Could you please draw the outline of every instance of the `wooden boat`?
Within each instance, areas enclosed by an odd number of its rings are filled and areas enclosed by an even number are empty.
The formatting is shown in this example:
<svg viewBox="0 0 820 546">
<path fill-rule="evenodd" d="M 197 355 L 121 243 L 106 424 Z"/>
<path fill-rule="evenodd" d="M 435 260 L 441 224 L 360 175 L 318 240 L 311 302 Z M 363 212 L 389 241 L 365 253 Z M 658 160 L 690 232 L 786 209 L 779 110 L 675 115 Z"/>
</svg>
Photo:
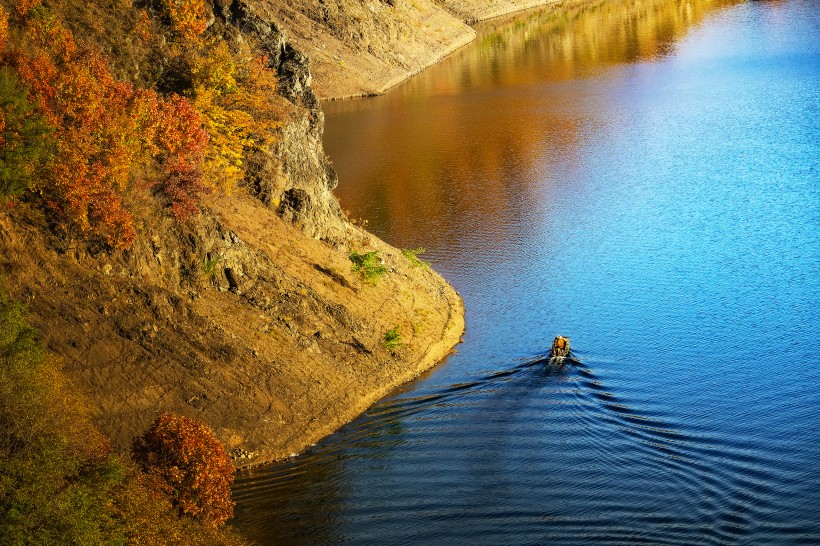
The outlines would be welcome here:
<svg viewBox="0 0 820 546">
<path fill-rule="evenodd" d="M 552 345 L 551 352 L 551 357 L 553 358 L 558 357 L 563 358 L 569 356 L 570 352 L 570 339 L 566 337 L 560 335 L 555 337 Z"/>
</svg>

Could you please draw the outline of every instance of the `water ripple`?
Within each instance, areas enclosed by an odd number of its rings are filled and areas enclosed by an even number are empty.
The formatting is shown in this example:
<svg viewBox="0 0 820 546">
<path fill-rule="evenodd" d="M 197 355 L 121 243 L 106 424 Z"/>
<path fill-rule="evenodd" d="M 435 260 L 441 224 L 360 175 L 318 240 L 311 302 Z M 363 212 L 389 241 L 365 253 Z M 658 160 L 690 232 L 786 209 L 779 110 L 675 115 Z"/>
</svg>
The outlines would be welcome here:
<svg viewBox="0 0 820 546">
<path fill-rule="evenodd" d="M 377 518 L 383 527 L 399 526 L 408 517 L 432 523 L 470 521 L 483 531 L 472 537 L 488 543 L 500 527 L 524 543 L 539 536 L 536 530 L 548 519 L 550 542 L 588 540 L 609 544 L 632 543 L 664 544 L 689 543 L 695 528 L 702 543 L 717 544 L 740 541 L 754 524 L 776 512 L 779 493 L 796 482 L 773 470 L 779 462 L 741 438 L 726 438 L 706 429 L 689 428 L 675 418 L 655 409 L 633 389 L 627 397 L 588 364 L 551 367 L 542 354 L 455 384 L 427 388 L 380 404 L 325 443 L 298 458 L 269 469 L 242 475 L 235 486 L 239 512 L 246 521 L 255 506 L 277 507 L 276 533 L 282 533 L 282 506 L 289 506 L 288 513 L 311 519 L 312 493 L 344 497 L 345 519 L 352 524 Z M 584 508 L 571 518 L 561 518 L 561 503 L 535 502 L 529 512 L 503 501 L 514 490 L 514 498 L 537 498 L 551 493 L 549 477 L 508 473 L 506 467 L 558 470 L 553 479 L 560 482 L 563 472 L 586 472 L 581 490 L 563 493 L 564 501 Z M 380 484 L 415 482 L 414 488 L 397 488 L 374 498 L 347 491 L 347 482 L 364 468 L 382 470 Z M 564 429 L 562 451 L 540 434 L 546 420 L 554 431 Z M 663 511 L 671 490 L 690 507 L 686 513 Z M 631 479 L 614 488 L 605 476 L 614 464 Z M 592 506 L 609 516 L 598 520 L 581 517 Z M 632 505 L 656 505 L 657 512 L 633 513 Z M 475 491 L 474 483 L 489 482 L 488 492 Z M 402 448 L 401 461 L 393 461 L 393 450 Z M 623 529 L 613 527 L 613 521 L 623 521 Z M 507 525 L 521 526 L 520 532 L 507 529 Z M 544 459 L 563 458 L 545 465 Z M 515 444 L 515 450 L 506 450 L 507 443 Z"/>
</svg>

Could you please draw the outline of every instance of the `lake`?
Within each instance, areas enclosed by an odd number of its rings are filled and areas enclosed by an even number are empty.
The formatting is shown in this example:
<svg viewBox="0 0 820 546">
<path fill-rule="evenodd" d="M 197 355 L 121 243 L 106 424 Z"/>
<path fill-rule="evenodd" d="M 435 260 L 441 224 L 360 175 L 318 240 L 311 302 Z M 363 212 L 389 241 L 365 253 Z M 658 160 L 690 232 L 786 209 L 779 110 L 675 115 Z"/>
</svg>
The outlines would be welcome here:
<svg viewBox="0 0 820 546">
<path fill-rule="evenodd" d="M 467 307 L 467 332 L 455 355 L 301 456 L 237 477 L 235 527 L 262 544 L 820 544 L 820 218 L 820 1 L 613 1 L 568 3 L 482 24 L 475 42 L 381 97 L 326 104 L 326 150 L 340 174 L 338 197 L 348 213 L 395 247 L 428 249 L 422 256 L 460 291 Z M 548 365 L 544 356 L 555 334 L 569 335 L 580 364 Z"/>
</svg>

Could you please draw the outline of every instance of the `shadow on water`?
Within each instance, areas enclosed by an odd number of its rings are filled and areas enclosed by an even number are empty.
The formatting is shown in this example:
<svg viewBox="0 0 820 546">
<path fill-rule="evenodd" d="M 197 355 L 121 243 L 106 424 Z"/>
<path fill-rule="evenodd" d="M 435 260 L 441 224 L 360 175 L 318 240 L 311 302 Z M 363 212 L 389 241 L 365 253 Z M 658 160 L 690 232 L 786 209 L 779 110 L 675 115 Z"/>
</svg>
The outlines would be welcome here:
<svg viewBox="0 0 820 546">
<path fill-rule="evenodd" d="M 242 521 L 243 531 L 249 529 L 251 536 L 264 544 L 331 544 L 343 540 L 339 532 L 343 512 L 352 508 L 347 488 L 352 481 L 350 474 L 360 471 L 363 465 L 370 471 L 386 468 L 396 450 L 423 445 L 424 441 L 408 437 L 407 422 L 423 423 L 437 421 L 439 416 L 450 417 L 458 407 L 466 411 L 472 424 L 492 414 L 493 430 L 486 433 L 498 438 L 504 435 L 498 423 L 510 421 L 526 397 L 518 396 L 513 404 L 507 391 L 511 389 L 523 390 L 533 396 L 548 386 L 565 379 L 575 363 L 552 364 L 547 355 L 536 355 L 505 368 L 490 371 L 462 382 L 440 386 L 423 387 L 419 390 L 382 401 L 359 418 L 305 453 L 283 463 L 239 474 L 234 491 L 238 516 Z M 439 425 L 425 429 L 427 434 L 441 432 L 453 424 Z M 457 426 L 467 430 L 471 429 L 470 423 L 461 422 Z M 475 437 L 477 432 L 473 429 L 468 435 Z"/>
</svg>

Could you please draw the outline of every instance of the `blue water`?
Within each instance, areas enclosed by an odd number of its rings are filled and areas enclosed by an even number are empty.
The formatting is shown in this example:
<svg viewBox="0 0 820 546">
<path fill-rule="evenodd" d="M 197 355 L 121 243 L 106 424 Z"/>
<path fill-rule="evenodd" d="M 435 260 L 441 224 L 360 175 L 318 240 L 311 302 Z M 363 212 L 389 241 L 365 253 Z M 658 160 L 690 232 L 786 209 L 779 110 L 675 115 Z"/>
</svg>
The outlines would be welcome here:
<svg viewBox="0 0 820 546">
<path fill-rule="evenodd" d="M 326 150 L 339 171 L 341 203 L 387 241 L 399 247 L 427 247 L 426 259 L 460 290 L 468 310 L 465 341 L 443 364 L 297 459 L 238 478 L 236 527 L 264 544 L 550 544 L 820 544 L 820 207 L 820 1 L 795 0 L 710 5 L 672 30 L 664 19 L 610 29 L 599 11 L 593 15 L 594 40 L 573 39 L 579 27 L 555 25 L 554 15 L 527 15 L 523 21 L 492 25 L 472 47 L 379 99 L 327 105 Z M 581 363 L 555 368 L 542 358 L 553 335 L 568 335 Z M 688 4 L 671 2 L 685 16 Z M 625 27 L 635 39 L 621 39 Z"/>
</svg>

